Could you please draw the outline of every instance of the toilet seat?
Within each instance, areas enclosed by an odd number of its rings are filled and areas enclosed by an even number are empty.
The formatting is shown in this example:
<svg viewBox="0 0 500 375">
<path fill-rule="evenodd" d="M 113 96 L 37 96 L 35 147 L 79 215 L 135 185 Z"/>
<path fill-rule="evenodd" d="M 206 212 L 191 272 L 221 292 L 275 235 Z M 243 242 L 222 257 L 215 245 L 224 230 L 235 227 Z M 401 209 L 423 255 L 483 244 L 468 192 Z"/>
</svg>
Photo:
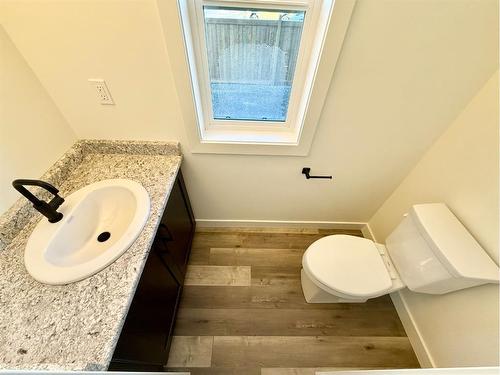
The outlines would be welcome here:
<svg viewBox="0 0 500 375">
<path fill-rule="evenodd" d="M 313 282 L 323 289 L 331 293 L 354 299 L 358 298 L 364 299 L 384 294 L 393 286 L 390 275 L 374 242 L 364 238 L 346 235 L 330 235 L 322 238 L 311 244 L 304 254 L 302 261 L 303 269 Z"/>
</svg>

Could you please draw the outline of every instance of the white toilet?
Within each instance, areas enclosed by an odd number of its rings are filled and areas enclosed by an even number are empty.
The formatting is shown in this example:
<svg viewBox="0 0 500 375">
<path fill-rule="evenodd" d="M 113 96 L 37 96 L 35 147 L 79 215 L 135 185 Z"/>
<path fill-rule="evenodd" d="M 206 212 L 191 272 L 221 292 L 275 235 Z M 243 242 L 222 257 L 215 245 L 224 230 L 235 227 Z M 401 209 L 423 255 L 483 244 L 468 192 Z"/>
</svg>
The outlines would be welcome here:
<svg viewBox="0 0 500 375">
<path fill-rule="evenodd" d="M 310 245 L 303 256 L 301 276 L 302 287 L 306 301 L 310 303 L 361 302 L 408 287 L 411 291 L 433 294 L 442 294 L 482 284 L 499 282 L 499 268 L 447 207 L 441 203 L 415 205 L 386 240 L 387 246 L 375 243 L 368 239 L 346 235 L 333 235 L 322 238 Z"/>
</svg>

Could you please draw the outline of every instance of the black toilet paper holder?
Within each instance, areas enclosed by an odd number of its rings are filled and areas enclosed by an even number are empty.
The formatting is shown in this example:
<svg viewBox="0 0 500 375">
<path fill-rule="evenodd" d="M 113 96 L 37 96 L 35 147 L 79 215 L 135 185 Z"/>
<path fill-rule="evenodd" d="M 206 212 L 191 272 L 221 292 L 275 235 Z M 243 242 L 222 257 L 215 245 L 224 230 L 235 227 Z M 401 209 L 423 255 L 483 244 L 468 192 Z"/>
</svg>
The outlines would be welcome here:
<svg viewBox="0 0 500 375">
<path fill-rule="evenodd" d="M 307 167 L 303 167 L 302 170 L 302 174 L 304 174 L 307 180 L 308 179 L 332 179 L 334 178 L 330 175 L 331 176 L 314 176 L 310 175 L 311 168 Z"/>
</svg>

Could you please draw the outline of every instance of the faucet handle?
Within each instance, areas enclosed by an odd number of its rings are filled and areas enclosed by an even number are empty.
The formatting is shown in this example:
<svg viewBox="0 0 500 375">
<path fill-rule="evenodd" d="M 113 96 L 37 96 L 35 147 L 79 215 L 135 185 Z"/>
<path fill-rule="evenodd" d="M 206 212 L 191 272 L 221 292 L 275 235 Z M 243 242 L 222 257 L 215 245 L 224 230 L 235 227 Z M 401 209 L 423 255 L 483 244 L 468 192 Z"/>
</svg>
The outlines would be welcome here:
<svg viewBox="0 0 500 375">
<path fill-rule="evenodd" d="M 64 198 L 63 198 L 56 194 L 52 200 L 48 203 L 55 209 L 56 209 L 65 201 Z"/>
</svg>

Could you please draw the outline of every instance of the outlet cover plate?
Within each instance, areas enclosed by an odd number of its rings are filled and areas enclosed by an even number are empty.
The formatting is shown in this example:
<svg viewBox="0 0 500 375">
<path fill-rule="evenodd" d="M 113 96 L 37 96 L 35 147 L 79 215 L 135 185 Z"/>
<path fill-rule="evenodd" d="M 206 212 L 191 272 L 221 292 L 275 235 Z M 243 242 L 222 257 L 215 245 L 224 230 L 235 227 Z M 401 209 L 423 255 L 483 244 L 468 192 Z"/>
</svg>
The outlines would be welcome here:
<svg viewBox="0 0 500 375">
<path fill-rule="evenodd" d="M 109 90 L 104 79 L 97 79 L 91 78 L 93 79 L 88 79 L 89 83 L 93 86 L 96 92 L 98 100 L 99 100 L 100 104 L 107 105 L 113 105 L 115 104 L 112 98 Z"/>
</svg>

